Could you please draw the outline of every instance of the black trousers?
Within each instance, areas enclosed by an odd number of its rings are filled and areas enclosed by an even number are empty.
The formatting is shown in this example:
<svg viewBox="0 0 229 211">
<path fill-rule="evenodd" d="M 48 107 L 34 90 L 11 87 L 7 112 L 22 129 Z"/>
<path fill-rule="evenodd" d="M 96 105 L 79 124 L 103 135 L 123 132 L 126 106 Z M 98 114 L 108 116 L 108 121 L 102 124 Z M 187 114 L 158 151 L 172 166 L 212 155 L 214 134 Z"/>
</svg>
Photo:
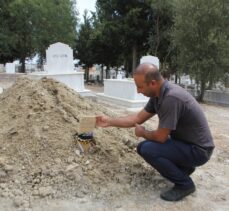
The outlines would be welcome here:
<svg viewBox="0 0 229 211">
<path fill-rule="evenodd" d="M 205 149 L 193 144 L 189 144 L 169 138 L 165 143 L 159 143 L 155 141 L 150 141 L 146 140 L 140 143 L 137 148 L 137 151 L 140 156 L 153 167 L 164 177 L 171 181 L 173 183 L 181 188 L 185 189 L 194 186 L 194 184 L 189 174 L 195 170 L 195 167 L 200 166 L 207 162 L 209 160 L 213 150 L 213 148 Z"/>
</svg>

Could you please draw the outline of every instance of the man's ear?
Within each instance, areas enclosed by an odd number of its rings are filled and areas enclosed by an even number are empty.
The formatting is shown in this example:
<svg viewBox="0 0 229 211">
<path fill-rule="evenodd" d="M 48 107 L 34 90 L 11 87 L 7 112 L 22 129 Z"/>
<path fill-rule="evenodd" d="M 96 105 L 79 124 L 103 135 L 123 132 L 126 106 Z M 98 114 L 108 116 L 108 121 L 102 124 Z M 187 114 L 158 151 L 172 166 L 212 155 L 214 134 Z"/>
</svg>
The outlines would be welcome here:
<svg viewBox="0 0 229 211">
<path fill-rule="evenodd" d="M 151 80 L 150 84 L 153 86 L 157 85 L 156 84 L 156 80 Z"/>
</svg>

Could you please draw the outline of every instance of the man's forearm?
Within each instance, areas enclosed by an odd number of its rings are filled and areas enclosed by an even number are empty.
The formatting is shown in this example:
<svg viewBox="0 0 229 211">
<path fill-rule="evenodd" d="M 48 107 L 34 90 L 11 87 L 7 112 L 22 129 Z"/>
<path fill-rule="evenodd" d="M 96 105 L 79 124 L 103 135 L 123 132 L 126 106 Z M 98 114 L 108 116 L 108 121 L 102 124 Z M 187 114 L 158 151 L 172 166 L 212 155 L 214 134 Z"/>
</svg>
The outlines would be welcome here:
<svg viewBox="0 0 229 211">
<path fill-rule="evenodd" d="M 152 140 L 162 143 L 163 141 L 162 139 L 161 141 L 157 134 L 157 131 L 151 131 L 145 130 L 142 136 L 143 136 L 144 139 L 148 140 Z"/>
<path fill-rule="evenodd" d="M 111 118 L 107 121 L 109 121 L 110 126 L 119 127 L 125 128 L 134 127 L 136 123 L 137 120 L 136 120 L 134 116 L 128 116 L 126 117 L 115 118 Z"/>
<path fill-rule="evenodd" d="M 160 143 L 164 143 L 167 140 L 170 133 L 170 130 L 165 128 L 161 128 L 153 131 L 149 131 L 144 128 L 143 126 L 136 124 L 135 131 L 135 135 L 139 137 L 143 137 L 144 139 L 156 141 Z"/>
<path fill-rule="evenodd" d="M 143 134 L 143 137 L 148 140 L 151 140 L 156 141 L 160 143 L 164 143 L 168 138 L 168 135 L 165 135 L 159 132 L 158 130 L 152 131 L 145 130 Z"/>
</svg>

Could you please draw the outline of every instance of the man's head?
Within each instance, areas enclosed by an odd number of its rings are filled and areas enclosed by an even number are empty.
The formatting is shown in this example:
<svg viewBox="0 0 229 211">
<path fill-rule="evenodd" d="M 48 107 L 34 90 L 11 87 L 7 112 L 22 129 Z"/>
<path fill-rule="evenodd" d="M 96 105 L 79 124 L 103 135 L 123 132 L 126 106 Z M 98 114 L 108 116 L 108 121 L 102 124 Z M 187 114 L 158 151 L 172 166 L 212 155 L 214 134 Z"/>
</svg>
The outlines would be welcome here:
<svg viewBox="0 0 229 211">
<path fill-rule="evenodd" d="M 160 92 L 161 85 L 162 85 L 164 80 L 160 73 L 158 69 L 155 65 L 147 63 L 142 63 L 144 64 L 140 64 L 135 70 L 133 74 L 134 80 L 137 88 L 137 92 L 142 94 L 148 97 L 152 97 L 159 96 Z"/>
</svg>

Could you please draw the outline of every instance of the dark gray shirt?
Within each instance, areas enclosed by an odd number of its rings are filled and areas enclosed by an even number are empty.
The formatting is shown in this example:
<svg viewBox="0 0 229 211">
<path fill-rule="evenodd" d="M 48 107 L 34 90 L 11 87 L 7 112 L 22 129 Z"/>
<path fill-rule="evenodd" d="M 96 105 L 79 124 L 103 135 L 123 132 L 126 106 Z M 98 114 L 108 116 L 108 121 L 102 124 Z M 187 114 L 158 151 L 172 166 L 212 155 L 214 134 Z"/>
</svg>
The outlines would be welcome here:
<svg viewBox="0 0 229 211">
<path fill-rule="evenodd" d="M 169 83 L 166 79 L 161 88 L 159 97 L 151 97 L 144 109 L 147 111 L 147 112 L 157 114 L 159 118 L 159 128 L 166 128 L 171 130 L 171 138 L 189 143 L 195 144 L 204 147 L 214 147 L 213 139 L 205 116 L 199 104 L 194 97 L 182 88 L 177 85 Z"/>
</svg>

